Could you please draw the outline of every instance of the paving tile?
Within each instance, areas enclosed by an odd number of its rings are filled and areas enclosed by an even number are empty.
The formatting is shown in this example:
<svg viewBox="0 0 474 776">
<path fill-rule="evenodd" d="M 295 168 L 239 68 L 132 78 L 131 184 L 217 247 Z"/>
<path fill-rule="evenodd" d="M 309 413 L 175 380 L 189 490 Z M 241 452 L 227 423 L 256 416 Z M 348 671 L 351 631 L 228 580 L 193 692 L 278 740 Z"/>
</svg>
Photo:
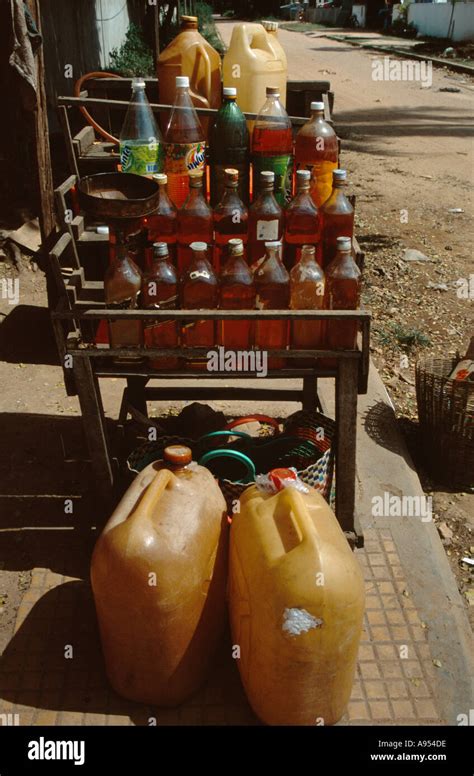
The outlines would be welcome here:
<svg viewBox="0 0 474 776">
<path fill-rule="evenodd" d="M 372 610 L 367 612 L 367 616 L 368 622 L 372 625 L 385 625 L 386 621 L 385 615 L 383 610 Z"/>
<path fill-rule="evenodd" d="M 374 660 L 375 656 L 374 647 L 369 644 L 362 644 L 359 648 L 358 658 L 360 661 L 369 660 Z"/>
<path fill-rule="evenodd" d="M 374 680 L 370 680 L 365 682 L 365 688 L 368 700 L 379 699 L 385 699 L 387 694 L 383 681 Z"/>
<path fill-rule="evenodd" d="M 371 717 L 374 720 L 380 721 L 392 719 L 392 715 L 389 704 L 386 700 L 382 700 L 378 701 L 369 701 L 369 706 Z"/>
<path fill-rule="evenodd" d="M 409 696 L 409 691 L 407 683 L 401 680 L 387 680 L 387 693 L 389 698 L 393 699 L 408 698 Z"/>
<path fill-rule="evenodd" d="M 402 660 L 403 672 L 407 678 L 423 679 L 423 672 L 420 664 L 418 660 Z"/>
<path fill-rule="evenodd" d="M 106 714 L 92 713 L 93 712 L 84 714 L 84 724 L 87 726 L 105 726 L 107 723 L 107 718 Z"/>
<path fill-rule="evenodd" d="M 130 719 L 128 716 L 120 715 L 107 715 L 107 726 L 130 726 Z"/>
<path fill-rule="evenodd" d="M 396 719 L 403 717 L 404 718 L 409 720 L 415 717 L 415 712 L 412 703 L 408 700 L 393 700 L 392 703 L 393 711 Z"/>
<path fill-rule="evenodd" d="M 353 686 L 351 694 L 351 700 L 363 700 L 365 696 L 362 684 L 359 680 L 355 680 Z"/>
<path fill-rule="evenodd" d="M 402 625 L 398 626 L 393 626 L 390 628 L 393 640 L 398 642 L 402 642 L 405 644 L 411 640 L 411 635 L 408 626 Z"/>
<path fill-rule="evenodd" d="M 420 699 L 414 701 L 416 713 L 419 718 L 432 719 L 438 719 L 438 713 L 435 707 L 433 700 L 429 699 Z"/>
<path fill-rule="evenodd" d="M 397 649 L 391 643 L 386 645 L 376 645 L 375 649 L 378 659 L 383 661 L 388 660 L 392 660 L 398 656 Z"/>
<path fill-rule="evenodd" d="M 381 678 L 381 674 L 380 670 L 378 666 L 375 662 L 368 662 L 359 664 L 360 673 L 364 679 L 377 679 Z"/>
<path fill-rule="evenodd" d="M 377 595 L 369 595 L 366 599 L 366 611 L 368 611 L 374 609 L 378 609 L 382 608 L 382 603 L 380 597 Z"/>
<path fill-rule="evenodd" d="M 372 626 L 371 629 L 372 637 L 375 642 L 382 641 L 391 641 L 390 632 L 387 626 Z"/>
<path fill-rule="evenodd" d="M 394 660 L 392 661 L 388 661 L 381 664 L 382 673 L 385 679 L 403 679 L 403 674 L 400 660 Z"/>
<path fill-rule="evenodd" d="M 56 726 L 58 718 L 58 712 L 50 710 L 42 710 L 37 711 L 36 715 L 34 719 L 34 725 L 37 726 L 45 725 L 46 726 Z"/>
<path fill-rule="evenodd" d="M 365 703 L 361 701 L 355 701 L 357 702 L 350 701 L 348 708 L 348 716 L 351 721 L 356 719 L 361 720 L 369 720 L 370 718 L 367 707 Z"/>
<path fill-rule="evenodd" d="M 369 564 L 372 566 L 385 566 L 386 564 L 385 557 L 383 553 L 369 553 Z"/>
<path fill-rule="evenodd" d="M 398 609 L 387 610 L 386 615 L 387 619 L 390 625 L 405 625 L 405 620 L 403 614 L 403 612 Z"/>
</svg>

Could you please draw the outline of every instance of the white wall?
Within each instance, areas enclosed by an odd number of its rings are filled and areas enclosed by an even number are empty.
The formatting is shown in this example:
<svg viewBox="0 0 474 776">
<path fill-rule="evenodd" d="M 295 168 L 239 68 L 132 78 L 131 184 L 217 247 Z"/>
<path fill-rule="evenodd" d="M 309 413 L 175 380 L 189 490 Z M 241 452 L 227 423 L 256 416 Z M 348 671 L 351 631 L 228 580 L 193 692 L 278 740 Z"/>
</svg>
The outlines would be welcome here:
<svg viewBox="0 0 474 776">
<path fill-rule="evenodd" d="M 408 7 L 408 21 L 413 23 L 422 34 L 434 37 L 446 38 L 452 9 L 451 2 L 417 3 L 412 2 Z M 468 40 L 474 38 L 474 2 L 456 2 L 454 12 L 454 32 L 451 38 L 455 41 Z"/>
<path fill-rule="evenodd" d="M 100 46 L 100 61 L 102 68 L 106 69 L 109 65 L 109 56 L 111 49 L 120 47 L 123 42 L 130 23 L 127 5 L 127 0 L 96 0 L 95 4 L 96 10 L 96 20 L 97 30 Z"/>
</svg>

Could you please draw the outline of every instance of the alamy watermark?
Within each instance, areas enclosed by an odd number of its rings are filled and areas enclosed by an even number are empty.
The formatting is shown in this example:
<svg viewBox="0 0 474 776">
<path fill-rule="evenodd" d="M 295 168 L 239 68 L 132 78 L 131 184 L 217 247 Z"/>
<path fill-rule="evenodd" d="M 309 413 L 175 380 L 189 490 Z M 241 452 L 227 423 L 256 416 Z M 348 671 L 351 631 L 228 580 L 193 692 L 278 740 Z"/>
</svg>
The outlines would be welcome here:
<svg viewBox="0 0 474 776">
<path fill-rule="evenodd" d="M 0 297 L 7 300 L 9 304 L 13 306 L 18 305 L 19 301 L 19 278 L 2 278 L 0 281 Z"/>
<path fill-rule="evenodd" d="M 207 371 L 212 372 L 242 372 L 252 374 L 256 374 L 257 377 L 266 377 L 268 373 L 268 352 L 259 350 L 252 351 L 240 350 L 227 350 L 222 346 L 218 346 L 216 350 L 212 350 L 207 353 Z"/>
<path fill-rule="evenodd" d="M 422 522 L 431 522 L 433 517 L 432 497 L 423 495 L 417 496 L 397 496 L 386 491 L 380 496 L 374 496 L 372 499 L 372 517 L 420 517 Z"/>
<path fill-rule="evenodd" d="M 376 58 L 372 60 L 372 80 L 377 81 L 413 81 L 420 82 L 422 88 L 430 88 L 432 85 L 432 61 L 424 60 L 418 61 L 407 59 L 393 59 L 386 56 L 382 58 Z"/>
</svg>

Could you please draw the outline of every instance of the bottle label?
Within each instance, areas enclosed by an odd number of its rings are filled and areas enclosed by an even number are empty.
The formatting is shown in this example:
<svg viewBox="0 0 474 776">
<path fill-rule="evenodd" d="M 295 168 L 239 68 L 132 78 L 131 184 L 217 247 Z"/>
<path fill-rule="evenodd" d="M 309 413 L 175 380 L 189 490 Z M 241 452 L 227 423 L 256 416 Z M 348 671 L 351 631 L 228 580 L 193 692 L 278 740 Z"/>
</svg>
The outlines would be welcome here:
<svg viewBox="0 0 474 776">
<path fill-rule="evenodd" d="M 153 139 L 149 143 L 137 144 L 126 141 L 120 144 L 120 160 L 122 172 L 143 175 L 150 175 L 156 173 L 161 172 L 163 168 L 163 147 Z"/>
<path fill-rule="evenodd" d="M 261 157 L 253 157 L 253 179 L 258 183 L 261 171 L 272 171 L 275 175 L 275 181 L 274 192 L 277 202 L 281 205 L 291 201 L 292 195 L 292 183 L 293 161 L 292 155 L 279 155 L 281 156 Z"/>
<path fill-rule="evenodd" d="M 210 273 L 206 270 L 195 270 L 197 271 L 192 271 L 189 276 L 190 280 L 196 280 L 200 278 L 207 280 L 211 279 L 210 278 Z"/>
<path fill-rule="evenodd" d="M 256 234 L 257 240 L 262 241 L 274 241 L 278 240 L 279 222 L 280 220 L 276 219 L 271 221 L 257 221 L 257 227 Z"/>
<path fill-rule="evenodd" d="M 184 175 L 191 171 L 204 170 L 206 146 L 205 142 L 187 144 L 169 143 L 165 145 L 165 169 L 167 173 L 171 173 Z"/>
</svg>

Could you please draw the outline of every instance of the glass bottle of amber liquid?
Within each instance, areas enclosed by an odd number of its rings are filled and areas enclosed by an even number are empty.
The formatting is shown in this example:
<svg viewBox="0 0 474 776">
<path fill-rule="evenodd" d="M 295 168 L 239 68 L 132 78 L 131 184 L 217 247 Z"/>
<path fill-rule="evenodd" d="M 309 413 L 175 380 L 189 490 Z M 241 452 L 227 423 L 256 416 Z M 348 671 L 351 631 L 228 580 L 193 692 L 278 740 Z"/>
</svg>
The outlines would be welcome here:
<svg viewBox="0 0 474 776">
<path fill-rule="evenodd" d="M 322 226 L 322 266 L 325 267 L 334 259 L 337 249 L 336 239 L 341 236 L 353 237 L 354 223 L 354 210 L 344 191 L 346 184 L 347 171 L 338 169 L 333 171 L 333 190 L 331 195 L 327 201 L 321 206 Z"/>
<path fill-rule="evenodd" d="M 283 211 L 274 196 L 274 186 L 275 176 L 272 171 L 261 171 L 260 176 L 260 191 L 250 207 L 249 212 L 248 255 L 249 264 L 253 264 L 265 256 L 265 242 L 281 241 L 283 234 Z"/>
<path fill-rule="evenodd" d="M 284 262 L 289 272 L 300 259 L 303 245 L 312 245 L 316 247 L 318 260 L 320 260 L 321 244 L 321 228 L 319 212 L 310 195 L 310 184 L 311 174 L 309 170 L 298 170 L 296 174 L 297 193 L 293 200 L 287 206 L 285 212 L 285 251 Z"/>
<path fill-rule="evenodd" d="M 171 310 L 177 308 L 177 280 L 176 271 L 170 259 L 167 242 L 156 242 L 153 246 L 153 255 L 151 263 L 143 278 L 141 300 L 143 309 Z M 144 346 L 151 348 L 178 348 L 178 325 L 174 318 L 154 320 L 147 319 L 144 324 Z M 149 362 L 152 369 L 175 369 L 178 365 L 178 357 L 152 357 Z"/>
<path fill-rule="evenodd" d="M 361 273 L 352 256 L 352 242 L 350 237 L 342 236 L 337 238 L 337 249 L 336 256 L 326 269 L 326 305 L 329 310 L 358 310 L 360 302 L 361 282 Z M 358 326 L 357 321 L 349 321 L 337 320 L 335 321 L 328 321 L 327 328 L 326 342 L 327 348 L 332 350 L 343 349 L 356 349 Z"/>
<path fill-rule="evenodd" d="M 255 309 L 256 293 L 252 273 L 244 257 L 244 245 L 241 239 L 232 238 L 228 244 L 228 258 L 220 273 L 219 282 L 219 309 L 234 310 Z M 227 349 L 238 350 L 250 350 L 253 341 L 252 332 L 252 320 L 228 320 L 222 319 L 218 325 L 218 343 Z"/>
<path fill-rule="evenodd" d="M 149 249 L 147 253 L 147 266 L 149 266 L 153 260 L 153 246 L 157 241 L 166 243 L 168 247 L 169 257 L 173 264 L 176 265 L 177 218 L 178 214 L 177 209 L 170 199 L 167 192 L 167 175 L 163 173 L 154 174 L 153 178 L 159 186 L 159 199 L 156 211 L 144 219 L 148 232 Z"/>
<path fill-rule="evenodd" d="M 254 273 L 254 279 L 256 291 L 256 309 L 265 310 L 269 309 L 280 310 L 288 309 L 290 290 L 288 273 L 281 259 L 282 245 L 280 241 L 265 242 L 265 258 L 256 267 Z M 288 345 L 288 320 L 269 319 L 255 321 L 255 347 L 261 350 L 285 350 Z M 278 357 L 269 357 L 267 366 L 271 369 L 279 369 L 284 367 L 286 358 Z"/>
<path fill-rule="evenodd" d="M 297 310 L 316 310 L 324 308 L 325 290 L 325 280 L 324 273 L 316 260 L 316 250 L 314 245 L 303 245 L 300 260 L 292 269 L 290 273 L 290 309 Z M 325 348 L 324 321 L 320 320 L 300 319 L 295 318 L 291 323 L 291 333 L 290 340 L 292 349 L 299 350 L 316 350 Z M 291 359 L 289 365 L 306 367 L 315 365 L 314 359 Z"/>
<path fill-rule="evenodd" d="M 207 257 L 207 244 L 203 242 L 193 242 L 190 247 L 192 254 L 191 260 L 180 281 L 180 300 L 182 309 L 217 309 L 218 297 L 218 281 L 213 269 Z M 211 348 L 216 344 L 215 320 L 197 320 L 188 322 L 183 322 L 181 338 L 182 346 L 190 348 L 197 347 Z M 193 358 L 187 359 L 186 363 L 193 368 L 200 369 L 206 369 L 206 359 L 204 355 L 202 358 Z"/>
<path fill-rule="evenodd" d="M 245 244 L 248 238 L 248 210 L 238 195 L 239 171 L 229 167 L 225 171 L 225 190 L 222 198 L 214 210 L 214 228 L 215 234 L 214 257 L 214 267 L 216 272 L 220 272 L 226 258 L 226 247 L 230 239 L 239 239 Z"/>
<path fill-rule="evenodd" d="M 332 172 L 337 167 L 338 159 L 338 141 L 335 131 L 324 119 L 324 103 L 316 101 L 311 103 L 311 119 L 298 131 L 295 141 L 295 157 L 296 169 L 309 169 L 312 174 L 311 196 L 318 207 L 329 198 L 332 190 Z"/>
<path fill-rule="evenodd" d="M 142 273 L 130 256 L 126 245 L 124 232 L 116 231 L 115 255 L 107 269 L 104 280 L 104 293 L 106 307 L 110 310 L 133 310 L 139 308 L 139 298 L 142 281 Z M 109 320 L 109 340 L 111 348 L 133 348 L 140 347 L 143 343 L 142 324 L 140 320 L 122 320 Z M 120 364 L 135 363 L 144 359 L 139 355 L 125 355 L 114 358 L 115 362 Z"/>
<path fill-rule="evenodd" d="M 191 242 L 204 242 L 212 247 L 213 237 L 213 216 L 212 211 L 204 196 L 203 189 L 203 171 L 189 172 L 189 194 L 185 203 L 178 213 L 178 269 L 180 276 L 186 270 L 190 263 L 192 257 Z"/>
</svg>

